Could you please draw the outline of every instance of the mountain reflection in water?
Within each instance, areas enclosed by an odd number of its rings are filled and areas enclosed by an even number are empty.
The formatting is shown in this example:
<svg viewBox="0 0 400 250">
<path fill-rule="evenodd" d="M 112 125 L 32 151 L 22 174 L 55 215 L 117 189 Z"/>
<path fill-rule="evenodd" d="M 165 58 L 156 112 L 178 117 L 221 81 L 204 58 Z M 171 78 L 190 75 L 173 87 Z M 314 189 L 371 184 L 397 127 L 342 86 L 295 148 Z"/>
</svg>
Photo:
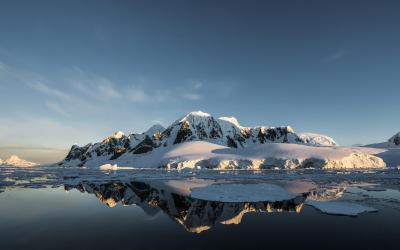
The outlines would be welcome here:
<svg viewBox="0 0 400 250">
<path fill-rule="evenodd" d="M 112 181 L 105 183 L 95 183 L 85 182 L 74 185 L 64 185 L 66 190 L 76 189 L 83 193 L 93 194 L 103 203 L 112 208 L 120 202 L 123 205 L 136 205 L 142 208 L 148 215 L 153 216 L 161 211 L 168 215 L 171 219 L 184 227 L 187 231 L 195 233 L 200 233 L 213 227 L 216 223 L 229 224 L 239 224 L 246 213 L 253 212 L 293 212 L 300 213 L 308 194 L 300 194 L 292 199 L 277 201 L 247 202 L 223 202 L 198 199 L 185 195 L 172 192 L 166 189 L 159 188 L 147 183 L 136 181 L 126 182 Z"/>
</svg>

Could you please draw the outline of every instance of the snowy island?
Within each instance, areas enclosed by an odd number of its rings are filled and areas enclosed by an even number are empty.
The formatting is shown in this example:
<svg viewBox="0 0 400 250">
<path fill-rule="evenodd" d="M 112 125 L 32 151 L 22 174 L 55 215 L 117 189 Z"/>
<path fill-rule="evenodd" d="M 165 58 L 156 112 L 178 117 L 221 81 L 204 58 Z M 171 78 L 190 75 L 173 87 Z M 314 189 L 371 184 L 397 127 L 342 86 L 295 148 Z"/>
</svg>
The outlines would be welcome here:
<svg viewBox="0 0 400 250">
<path fill-rule="evenodd" d="M 197 111 L 188 114 L 177 120 L 165 129 L 159 125 L 155 125 L 145 132 L 140 134 L 132 133 L 127 136 L 120 131 L 97 143 L 90 143 L 81 147 L 74 144 L 64 160 L 58 164 L 65 167 L 76 167 L 99 168 L 104 170 L 124 168 L 157 168 L 180 169 L 186 168 L 209 169 L 293 169 L 304 168 L 327 169 L 382 169 L 388 167 L 396 167 L 396 161 L 390 161 L 389 165 L 381 155 L 386 155 L 389 149 L 380 147 L 348 147 L 338 146 L 331 137 L 314 133 L 297 133 L 289 126 L 272 127 L 264 126 L 247 127 L 241 126 L 237 119 L 233 117 L 227 117 L 215 118 L 207 113 Z M 390 138 L 391 145 L 397 143 L 396 139 Z M 394 158 L 391 150 L 390 157 Z M 396 156 L 399 151 L 395 150 Z"/>
<path fill-rule="evenodd" d="M 7 159 L 3 161 L 4 160 L 0 159 L 0 166 L 4 166 L 21 167 L 31 167 L 38 166 L 39 164 L 22 159 L 15 155 L 12 155 Z"/>
</svg>

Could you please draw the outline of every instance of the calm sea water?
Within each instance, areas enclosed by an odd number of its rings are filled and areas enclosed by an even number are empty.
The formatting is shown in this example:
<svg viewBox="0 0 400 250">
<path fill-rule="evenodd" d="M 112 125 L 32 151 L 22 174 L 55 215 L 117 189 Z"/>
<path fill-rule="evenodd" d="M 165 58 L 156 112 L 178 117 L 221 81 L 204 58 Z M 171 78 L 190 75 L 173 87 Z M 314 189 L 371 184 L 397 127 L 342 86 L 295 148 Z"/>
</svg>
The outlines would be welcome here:
<svg viewBox="0 0 400 250">
<path fill-rule="evenodd" d="M 349 187 L 349 176 L 335 184 L 346 182 L 347 188 L 336 190 L 340 197 L 373 206 L 378 212 L 367 212 L 354 216 L 334 215 L 325 213 L 304 204 L 305 197 L 300 196 L 295 199 L 281 202 L 221 202 L 195 199 L 135 180 L 128 181 L 117 175 L 103 182 L 98 178 L 87 178 L 82 181 L 70 176 L 64 179 L 74 181 L 68 183 L 56 182 L 49 186 L 48 178 L 43 185 L 37 184 L 38 176 L 31 173 L 17 174 L 19 181 L 13 183 L 10 177 L 2 178 L 3 188 L 0 194 L 0 249 L 237 249 L 290 249 L 398 249 L 400 216 L 399 195 L 396 189 L 398 178 L 395 173 L 384 179 L 378 179 L 388 187 L 370 186 L 366 189 Z M 313 183 L 321 183 L 323 178 L 319 175 Z M 361 178 L 371 182 L 370 174 L 367 178 Z M 310 176 L 300 178 L 309 180 Z M 23 182 L 24 178 L 31 180 Z M 324 189 L 327 182 L 323 182 Z M 330 178 L 329 183 L 334 183 Z"/>
</svg>

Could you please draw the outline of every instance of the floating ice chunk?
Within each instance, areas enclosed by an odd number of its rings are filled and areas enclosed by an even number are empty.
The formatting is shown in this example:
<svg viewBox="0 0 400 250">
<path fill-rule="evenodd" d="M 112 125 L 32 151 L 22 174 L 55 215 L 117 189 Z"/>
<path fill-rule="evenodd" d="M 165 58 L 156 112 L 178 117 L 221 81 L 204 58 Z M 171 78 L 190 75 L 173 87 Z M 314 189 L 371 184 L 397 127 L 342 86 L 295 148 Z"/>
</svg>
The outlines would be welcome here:
<svg viewBox="0 0 400 250">
<path fill-rule="evenodd" d="M 306 204 L 311 206 L 319 210 L 324 213 L 337 215 L 341 215 L 356 216 L 362 213 L 367 212 L 373 212 L 377 211 L 376 209 L 366 206 L 354 203 L 342 201 L 320 201 L 308 200 L 307 199 Z"/>
<path fill-rule="evenodd" d="M 191 197 L 199 199 L 215 201 L 226 202 L 249 202 L 272 201 L 279 201 L 290 200 L 295 198 L 299 196 L 299 194 L 289 192 L 282 188 L 276 185 L 272 184 L 267 184 L 261 183 L 259 184 L 217 184 L 204 187 L 198 187 L 192 188 Z"/>
</svg>

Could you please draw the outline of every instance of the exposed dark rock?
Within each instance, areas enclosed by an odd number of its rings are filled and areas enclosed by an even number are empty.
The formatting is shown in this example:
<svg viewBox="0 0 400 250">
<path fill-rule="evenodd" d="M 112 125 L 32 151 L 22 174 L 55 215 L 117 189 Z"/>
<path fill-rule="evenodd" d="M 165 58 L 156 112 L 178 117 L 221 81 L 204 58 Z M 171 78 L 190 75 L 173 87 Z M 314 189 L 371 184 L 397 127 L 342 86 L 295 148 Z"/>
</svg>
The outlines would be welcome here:
<svg viewBox="0 0 400 250">
<path fill-rule="evenodd" d="M 146 153 L 151 151 L 157 146 L 149 136 L 146 136 L 144 140 L 141 142 L 135 147 L 130 151 L 134 153 L 132 154 L 139 154 Z"/>
<path fill-rule="evenodd" d="M 178 144 L 183 142 L 185 141 L 193 135 L 192 131 L 189 129 L 190 125 L 189 122 L 185 121 L 183 123 L 182 121 L 181 127 L 178 132 L 174 142 L 174 144 Z"/>
<path fill-rule="evenodd" d="M 229 136 L 227 136 L 228 143 L 227 141 L 228 145 L 228 147 L 238 148 L 236 147 L 238 147 L 235 141 L 236 140 L 234 140 Z"/>
<path fill-rule="evenodd" d="M 400 137 L 395 137 L 393 141 L 394 144 L 398 146 L 399 144 L 400 146 Z"/>
<path fill-rule="evenodd" d="M 87 157 L 91 157 L 91 155 L 89 151 L 88 153 L 89 148 L 93 145 L 90 143 L 82 147 L 75 145 L 72 146 L 70 151 L 66 157 L 65 160 L 68 161 L 75 160 L 77 159 L 84 162 L 85 161 L 87 160 Z"/>
</svg>

